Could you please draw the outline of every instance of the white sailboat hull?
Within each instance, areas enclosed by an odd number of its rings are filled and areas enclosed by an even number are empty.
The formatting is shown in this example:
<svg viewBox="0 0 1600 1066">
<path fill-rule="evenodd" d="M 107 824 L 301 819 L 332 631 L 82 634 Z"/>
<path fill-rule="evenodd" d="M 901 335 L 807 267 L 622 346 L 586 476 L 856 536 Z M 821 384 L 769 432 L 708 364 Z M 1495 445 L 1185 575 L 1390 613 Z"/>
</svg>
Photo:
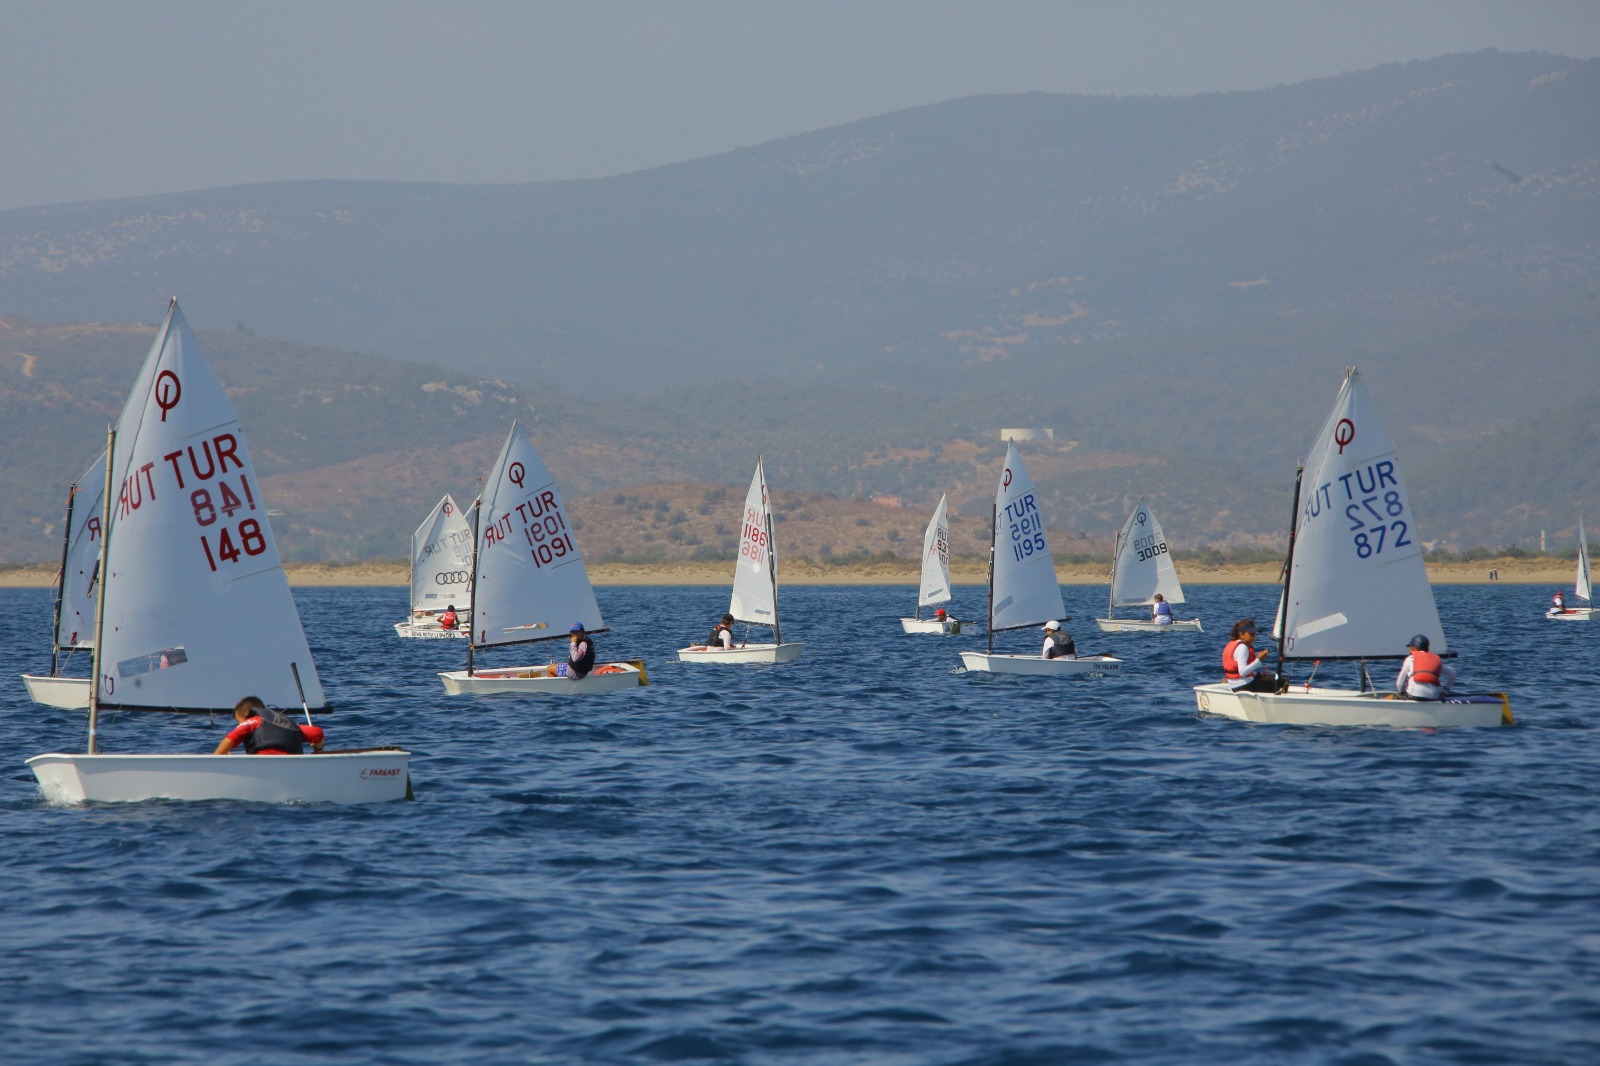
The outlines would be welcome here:
<svg viewBox="0 0 1600 1066">
<path fill-rule="evenodd" d="M 804 645 L 800 643 L 790 643 L 768 644 L 747 644 L 729 649 L 694 646 L 679 649 L 678 653 L 680 662 L 734 664 L 788 663 L 800 658 Z"/>
<path fill-rule="evenodd" d="M 90 678 L 28 675 L 21 675 L 31 700 L 40 705 L 72 710 L 88 709 L 91 691 Z"/>
<path fill-rule="evenodd" d="M 1598 608 L 1570 608 L 1562 612 L 1552 608 L 1546 611 L 1547 619 L 1567 621 L 1590 621 Z"/>
<path fill-rule="evenodd" d="M 904 634 L 936 634 L 947 635 L 962 633 L 960 620 L 948 620 L 904 618 L 900 619 Z"/>
<path fill-rule="evenodd" d="M 1225 682 L 1194 687 L 1199 711 L 1240 720 L 1260 723 L 1323 726 L 1385 726 L 1406 728 L 1485 727 L 1515 723 L 1508 700 L 1503 694 L 1486 694 L 1447 701 L 1420 701 L 1395 698 L 1388 694 L 1337 689 L 1293 687 L 1285 693 L 1233 692 Z"/>
<path fill-rule="evenodd" d="M 453 695 L 532 694 L 558 696 L 593 695 L 638 688 L 648 683 L 642 662 L 613 662 L 598 664 L 594 672 L 581 679 L 544 676 L 545 666 L 515 667 L 475 671 L 469 675 L 466 671 L 443 672 L 439 674 L 447 693 Z"/>
<path fill-rule="evenodd" d="M 1203 632 L 1200 619 L 1175 620 L 1169 624 L 1158 624 L 1149 620 L 1139 620 L 1108 618 L 1096 618 L 1095 620 L 1101 632 L 1110 633 L 1196 633 Z"/>
<path fill-rule="evenodd" d="M 408 751 L 387 749 L 360 752 L 299 755 L 44 754 L 28 759 L 46 801 L 53 805 L 74 805 L 90 802 L 136 802 L 160 799 L 192 801 L 207 800 L 239 800 L 256 802 L 357 804 L 400 800 L 408 796 Z"/>
<path fill-rule="evenodd" d="M 966 670 L 1029 676 L 1068 676 L 1083 675 L 1098 676 L 1119 672 L 1123 661 L 1112 656 L 1099 655 L 1048 659 L 1035 655 L 990 654 L 964 651 L 960 653 Z"/>
<path fill-rule="evenodd" d="M 469 634 L 469 624 L 465 623 L 457 629 L 447 630 L 436 623 L 411 622 L 394 623 L 394 629 L 398 637 L 413 639 L 465 639 Z"/>
</svg>

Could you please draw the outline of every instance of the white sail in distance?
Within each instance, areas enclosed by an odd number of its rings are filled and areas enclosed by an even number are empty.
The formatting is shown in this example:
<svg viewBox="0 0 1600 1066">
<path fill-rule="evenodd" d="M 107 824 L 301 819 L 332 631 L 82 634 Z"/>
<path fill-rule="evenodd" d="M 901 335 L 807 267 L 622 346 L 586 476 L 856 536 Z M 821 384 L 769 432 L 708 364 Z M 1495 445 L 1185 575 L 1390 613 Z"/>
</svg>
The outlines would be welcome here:
<svg viewBox="0 0 1600 1066">
<path fill-rule="evenodd" d="M 949 540 L 947 496 L 943 495 L 925 531 L 918 605 L 924 607 L 935 606 L 951 600 L 949 562 Z"/>
<path fill-rule="evenodd" d="M 1141 498 L 1130 514 L 1118 536 L 1113 574 L 1111 603 L 1115 607 L 1153 604 L 1155 595 L 1159 592 L 1168 603 L 1180 604 L 1186 601 L 1159 521 Z"/>
<path fill-rule="evenodd" d="M 483 490 L 477 522 L 476 578 L 473 599 L 472 644 L 481 647 L 566 637 L 573 622 L 594 633 L 605 626 L 556 483 L 518 423 L 514 422 Z"/>
<path fill-rule="evenodd" d="M 301 706 L 293 670 L 297 669 L 307 705 L 320 709 L 326 702 L 276 546 L 259 483 L 235 410 L 212 372 L 174 299 L 117 423 L 112 464 L 113 493 L 101 587 L 104 615 L 98 659 L 97 698 L 102 707 L 230 710 L 240 697 L 254 695 L 276 708 Z"/>
<path fill-rule="evenodd" d="M 467 518 L 459 509 L 451 496 L 446 494 L 412 535 L 411 594 L 411 610 L 441 611 L 452 604 L 461 613 L 471 609 L 471 571 L 473 556 L 473 533 Z"/>
<path fill-rule="evenodd" d="M 1041 625 L 1046 621 L 1061 619 L 1066 613 L 1033 482 L 1013 441 L 1008 441 L 1007 454 L 995 498 L 993 545 L 993 570 L 989 626 L 992 632 Z"/>
<path fill-rule="evenodd" d="M 770 504 L 762 460 L 758 458 L 754 474 L 744 503 L 741 525 L 739 553 L 732 588 L 729 612 L 738 621 L 769 626 L 776 625 L 776 560 L 771 534 Z"/>
<path fill-rule="evenodd" d="M 91 648 L 94 642 L 93 629 L 95 604 L 99 587 L 98 576 L 103 505 L 106 455 L 103 451 L 77 482 L 74 490 L 61 583 L 61 601 L 55 643 L 59 648 Z"/>
<path fill-rule="evenodd" d="M 1284 658 L 1399 658 L 1414 635 L 1425 635 L 1438 655 L 1448 651 L 1423 559 L 1423 550 L 1396 450 L 1354 367 L 1350 369 L 1331 411 L 1312 442 L 1301 480 L 1292 565 L 1288 574 Z"/>
<path fill-rule="evenodd" d="M 1580 515 L 1578 534 L 1578 553 L 1575 584 L 1575 596 L 1593 604 L 1588 551 L 1583 522 Z"/>
</svg>

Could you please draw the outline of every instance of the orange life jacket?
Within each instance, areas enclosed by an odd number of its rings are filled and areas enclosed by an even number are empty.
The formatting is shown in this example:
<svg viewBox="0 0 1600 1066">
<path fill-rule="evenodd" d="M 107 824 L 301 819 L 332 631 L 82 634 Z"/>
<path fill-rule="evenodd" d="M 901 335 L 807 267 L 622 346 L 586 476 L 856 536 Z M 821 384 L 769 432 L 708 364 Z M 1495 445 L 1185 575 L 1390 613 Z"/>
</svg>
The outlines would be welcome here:
<svg viewBox="0 0 1600 1066">
<path fill-rule="evenodd" d="M 1416 649 L 1411 652 L 1410 656 L 1412 663 L 1412 676 L 1411 680 L 1419 684 L 1434 685 L 1439 684 L 1442 660 L 1439 655 Z"/>
<path fill-rule="evenodd" d="M 1243 642 L 1237 638 L 1229 641 L 1223 650 L 1222 657 L 1222 663 L 1226 679 L 1230 681 L 1238 680 L 1242 677 L 1235 655 L 1236 650 Z"/>
</svg>

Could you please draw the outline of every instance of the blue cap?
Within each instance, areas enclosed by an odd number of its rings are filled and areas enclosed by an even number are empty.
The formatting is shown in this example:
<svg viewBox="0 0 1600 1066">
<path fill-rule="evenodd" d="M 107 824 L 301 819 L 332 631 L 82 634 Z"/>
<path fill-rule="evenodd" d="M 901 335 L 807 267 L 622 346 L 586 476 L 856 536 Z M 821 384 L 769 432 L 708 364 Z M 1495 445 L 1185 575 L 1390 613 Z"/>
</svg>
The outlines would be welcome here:
<svg viewBox="0 0 1600 1066">
<path fill-rule="evenodd" d="M 585 626 L 581 623 L 576 622 L 570 627 L 569 631 L 574 633 L 579 632 L 585 632 Z"/>
</svg>

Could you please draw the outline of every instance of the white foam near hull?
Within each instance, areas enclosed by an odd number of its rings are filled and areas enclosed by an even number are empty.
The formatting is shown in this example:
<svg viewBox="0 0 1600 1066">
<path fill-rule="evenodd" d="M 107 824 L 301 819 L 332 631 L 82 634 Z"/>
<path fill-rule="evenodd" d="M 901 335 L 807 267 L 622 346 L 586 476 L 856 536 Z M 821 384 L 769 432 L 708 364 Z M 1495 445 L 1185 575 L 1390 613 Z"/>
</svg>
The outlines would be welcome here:
<svg viewBox="0 0 1600 1066">
<path fill-rule="evenodd" d="M 1286 693 L 1233 692 L 1225 682 L 1194 687 L 1199 711 L 1250 722 L 1326 726 L 1385 726 L 1409 728 L 1482 727 L 1515 724 L 1509 703 L 1504 694 L 1482 694 L 1458 701 L 1423 701 L 1400 699 L 1374 692 L 1294 686 Z"/>
<path fill-rule="evenodd" d="M 1119 672 L 1122 660 L 1109 656 L 1099 655 L 1070 658 L 1061 657 L 1050 659 L 1037 656 L 960 652 L 966 670 L 1030 676 L 1064 676 L 1085 675 L 1096 676 Z"/>
<path fill-rule="evenodd" d="M 1200 621 L 1196 619 L 1176 620 L 1168 624 L 1158 624 L 1149 620 L 1141 620 L 1106 618 L 1096 618 L 1095 620 L 1101 632 L 1110 633 L 1196 633 L 1203 632 Z"/>
<path fill-rule="evenodd" d="M 447 630 L 436 623 L 421 623 L 404 622 L 394 624 L 395 633 L 400 637 L 414 639 L 465 639 L 470 633 L 465 626 L 452 630 Z"/>
<path fill-rule="evenodd" d="M 900 618 L 903 631 L 908 634 L 934 634 L 947 635 L 962 633 L 962 623 L 958 620 L 919 619 L 911 618 Z"/>
<path fill-rule="evenodd" d="M 74 805 L 89 802 L 136 802 L 159 799 L 194 801 L 223 799 L 273 803 L 317 803 L 354 804 L 399 800 L 407 797 L 409 752 L 393 749 L 356 752 L 297 755 L 45 754 L 28 759 L 46 801 L 54 805 Z"/>
<path fill-rule="evenodd" d="M 1564 611 L 1557 611 L 1554 607 L 1546 611 L 1546 617 L 1553 620 L 1576 621 L 1590 621 L 1597 608 L 1570 608 Z"/>
<path fill-rule="evenodd" d="M 30 675 L 22 675 L 30 700 L 40 705 L 72 710 L 88 709 L 91 687 L 89 678 L 57 677 Z"/>
<path fill-rule="evenodd" d="M 736 664 L 786 663 L 800 658 L 804 643 L 768 644 L 746 644 L 729 649 L 715 648 L 699 645 L 679 649 L 679 659 L 683 662 Z"/>
<path fill-rule="evenodd" d="M 596 671 L 604 667 L 615 667 L 605 672 L 593 672 L 581 679 L 544 676 L 545 666 L 518 667 L 484 670 L 443 672 L 439 674 L 449 695 L 535 694 L 561 696 L 592 695 L 637 688 L 648 682 L 641 662 L 614 662 L 597 664 Z"/>
</svg>

